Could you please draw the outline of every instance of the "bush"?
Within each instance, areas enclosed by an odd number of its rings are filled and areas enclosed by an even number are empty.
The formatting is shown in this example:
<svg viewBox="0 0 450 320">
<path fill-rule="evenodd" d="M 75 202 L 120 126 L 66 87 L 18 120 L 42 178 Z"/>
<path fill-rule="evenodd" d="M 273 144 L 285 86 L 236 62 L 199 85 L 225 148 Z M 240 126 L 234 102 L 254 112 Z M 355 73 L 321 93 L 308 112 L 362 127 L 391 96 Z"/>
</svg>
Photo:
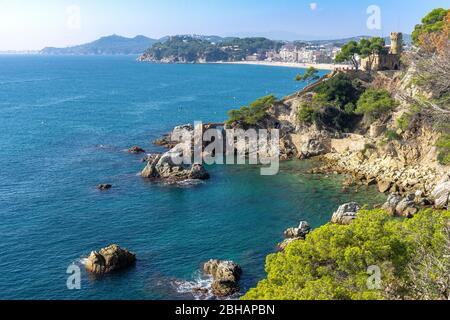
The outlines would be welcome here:
<svg viewBox="0 0 450 320">
<path fill-rule="evenodd" d="M 299 109 L 299 111 L 297 117 L 299 122 L 305 124 L 309 124 L 307 125 L 313 124 L 314 120 L 315 120 L 316 116 L 317 109 L 313 106 L 307 103 L 302 103 L 302 104 Z"/>
<path fill-rule="evenodd" d="M 357 103 L 357 107 L 355 111 L 358 114 L 364 115 L 366 123 L 371 123 L 375 120 L 380 118 L 385 115 L 390 111 L 394 109 L 397 105 L 396 101 L 392 99 L 388 91 L 384 90 L 376 89 L 368 89 L 362 94 Z"/>
<path fill-rule="evenodd" d="M 401 117 L 397 119 L 397 127 L 402 130 L 405 131 L 408 129 L 412 118 L 412 116 L 410 113 L 406 113 L 401 116 Z"/>
<path fill-rule="evenodd" d="M 246 125 L 255 125 L 259 121 L 265 117 L 267 109 L 276 102 L 276 97 L 273 95 L 269 95 L 260 98 L 253 102 L 248 106 L 244 106 L 237 110 L 230 110 L 228 113 L 230 119 L 226 122 L 230 124 L 236 122 L 240 122 Z"/>
<path fill-rule="evenodd" d="M 310 233 L 305 240 L 294 241 L 287 247 L 286 251 L 268 256 L 266 264 L 267 278 L 258 283 L 256 288 L 249 290 L 243 300 L 287 300 L 382 299 L 390 299 L 396 297 L 413 299 L 419 296 L 410 280 L 412 267 L 416 275 L 422 273 L 418 271 L 430 271 L 434 276 L 445 277 L 446 273 L 434 272 L 433 268 L 425 270 L 415 261 L 420 259 L 418 248 L 431 253 L 437 262 L 438 267 L 445 259 L 445 254 L 448 250 L 448 240 L 443 234 L 450 217 L 450 212 L 442 212 L 429 210 L 420 212 L 412 219 L 395 219 L 382 210 L 363 211 L 359 213 L 357 219 L 347 226 L 328 224 L 317 229 Z M 381 290 L 370 290 L 367 285 L 368 276 L 367 271 L 369 266 L 377 266 L 382 270 Z M 439 289 L 439 281 L 434 277 L 428 279 L 425 275 L 420 279 L 432 288 Z"/>
<path fill-rule="evenodd" d="M 317 87 L 314 91 L 321 96 L 324 101 L 331 103 L 335 106 L 343 110 L 347 104 L 351 103 L 355 104 L 358 100 L 361 93 L 361 89 L 358 82 L 351 80 L 348 75 L 340 73 L 332 78 L 324 82 Z"/>
<path fill-rule="evenodd" d="M 443 133 L 437 142 L 436 147 L 437 145 L 438 151 L 438 161 L 443 165 L 450 165 L 450 134 L 446 133 Z"/>
<path fill-rule="evenodd" d="M 401 140 L 401 137 L 396 131 L 388 129 L 388 130 L 385 131 L 384 135 L 387 141 Z"/>
</svg>

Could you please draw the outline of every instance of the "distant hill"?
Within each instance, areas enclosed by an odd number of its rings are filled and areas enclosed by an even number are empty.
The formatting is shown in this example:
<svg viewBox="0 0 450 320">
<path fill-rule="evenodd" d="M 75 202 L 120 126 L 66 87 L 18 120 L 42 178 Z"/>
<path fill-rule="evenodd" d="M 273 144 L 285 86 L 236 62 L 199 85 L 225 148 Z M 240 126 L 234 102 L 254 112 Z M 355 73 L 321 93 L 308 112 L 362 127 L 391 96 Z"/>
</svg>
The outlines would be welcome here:
<svg viewBox="0 0 450 320">
<path fill-rule="evenodd" d="M 141 54 L 155 43 L 159 41 L 158 40 L 145 37 L 140 35 L 133 38 L 128 38 L 116 35 L 104 37 L 90 43 L 66 48 L 59 48 L 47 47 L 40 51 L 40 54 L 49 55 L 118 55 L 137 54 Z"/>
<path fill-rule="evenodd" d="M 229 61 L 241 61 L 250 55 L 260 56 L 271 50 L 279 50 L 283 44 L 282 42 L 270 40 L 265 38 L 224 38 L 216 37 L 212 40 L 211 37 L 183 35 L 185 36 L 177 36 L 169 37 L 155 44 L 139 57 L 140 61 L 171 63 L 191 63 L 206 62 Z"/>
<path fill-rule="evenodd" d="M 351 41 L 359 41 L 364 38 L 370 38 L 373 36 L 369 36 L 363 35 L 362 36 L 358 36 L 346 38 L 339 39 L 321 40 L 307 40 L 301 41 L 303 40 L 296 41 L 298 42 L 302 42 L 315 45 L 332 45 L 341 46 Z M 410 45 L 412 41 L 411 35 L 409 34 L 403 34 L 403 40 L 405 44 Z M 390 45 L 390 36 L 386 36 L 385 39 L 387 45 Z"/>
</svg>

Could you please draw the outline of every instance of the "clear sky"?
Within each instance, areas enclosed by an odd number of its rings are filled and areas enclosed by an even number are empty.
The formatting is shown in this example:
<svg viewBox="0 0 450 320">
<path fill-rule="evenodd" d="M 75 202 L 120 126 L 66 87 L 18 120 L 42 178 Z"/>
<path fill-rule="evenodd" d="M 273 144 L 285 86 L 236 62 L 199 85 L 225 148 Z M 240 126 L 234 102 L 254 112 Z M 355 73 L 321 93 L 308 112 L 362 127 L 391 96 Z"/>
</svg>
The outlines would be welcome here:
<svg viewBox="0 0 450 320">
<path fill-rule="evenodd" d="M 159 38 L 166 35 L 185 34 L 202 34 L 228 36 L 267 36 L 273 38 L 289 40 L 298 39 L 320 39 L 359 35 L 388 35 L 390 31 L 400 31 L 410 33 L 414 26 L 428 12 L 437 7 L 450 8 L 450 0 L 283 0 L 119 0 L 0 0 L 0 50 L 41 49 L 46 46 L 66 46 L 85 43 L 106 35 L 117 34 L 127 36 L 144 35 L 154 38 Z M 371 15 L 366 12 L 371 5 L 376 5 L 380 10 L 381 23 L 377 28 L 368 29 L 367 22 Z"/>
</svg>

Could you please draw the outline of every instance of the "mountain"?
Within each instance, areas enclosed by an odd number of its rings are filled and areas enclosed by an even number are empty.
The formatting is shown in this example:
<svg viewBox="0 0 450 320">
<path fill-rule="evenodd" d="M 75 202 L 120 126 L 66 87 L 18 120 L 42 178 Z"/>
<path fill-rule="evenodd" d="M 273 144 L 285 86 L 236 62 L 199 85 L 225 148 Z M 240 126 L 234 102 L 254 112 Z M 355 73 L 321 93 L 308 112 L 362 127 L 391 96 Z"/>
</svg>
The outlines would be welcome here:
<svg viewBox="0 0 450 320">
<path fill-rule="evenodd" d="M 146 36 L 139 35 L 133 38 L 128 38 L 116 35 L 110 35 L 112 36 L 103 37 L 90 43 L 66 48 L 59 48 L 47 47 L 40 51 L 40 54 L 47 55 L 116 55 L 137 54 L 141 54 L 159 40 L 144 37 Z"/>
<path fill-rule="evenodd" d="M 319 40 L 298 40 L 298 42 L 302 42 L 311 44 L 316 45 L 332 45 L 341 46 L 351 41 L 359 41 L 364 38 L 371 38 L 372 36 L 363 35 L 361 36 L 357 36 L 339 39 Z M 412 41 L 411 35 L 409 34 L 403 34 L 403 40 L 405 44 L 410 45 Z M 384 38 L 386 42 L 387 45 L 390 45 L 390 36 L 388 36 Z"/>
</svg>

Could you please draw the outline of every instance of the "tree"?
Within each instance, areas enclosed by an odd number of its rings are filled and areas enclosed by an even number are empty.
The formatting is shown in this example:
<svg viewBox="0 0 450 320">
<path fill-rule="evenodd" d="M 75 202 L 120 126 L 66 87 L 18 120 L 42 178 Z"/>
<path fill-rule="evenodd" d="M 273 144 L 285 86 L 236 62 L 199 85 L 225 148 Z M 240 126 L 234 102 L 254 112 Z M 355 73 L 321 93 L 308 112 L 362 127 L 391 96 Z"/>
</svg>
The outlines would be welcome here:
<svg viewBox="0 0 450 320">
<path fill-rule="evenodd" d="M 420 212 L 411 219 L 402 219 L 394 218 L 382 210 L 362 211 L 351 224 L 346 226 L 331 224 L 325 225 L 313 231 L 303 240 L 294 241 L 282 252 L 268 256 L 266 265 L 267 277 L 242 298 L 248 300 L 320 300 L 353 299 L 357 300 L 392 299 L 447 299 L 450 292 L 450 280 L 448 275 L 449 259 L 449 244 L 448 231 L 450 212 L 425 210 Z M 381 272 L 379 288 L 368 286 L 368 267 L 378 267 Z"/>
<path fill-rule="evenodd" d="M 379 37 L 376 37 L 368 39 L 361 39 L 358 45 L 359 49 L 359 53 L 361 58 L 367 58 L 368 63 L 367 65 L 367 69 L 369 72 L 372 70 L 373 64 L 375 60 L 376 55 L 381 54 L 387 53 L 387 51 L 384 39 Z"/>
<path fill-rule="evenodd" d="M 413 43 L 416 45 L 421 46 L 422 42 L 421 37 L 425 35 L 429 35 L 435 33 L 440 33 L 445 29 L 447 24 L 445 20 L 447 16 L 450 12 L 450 9 L 447 10 L 442 8 L 437 8 L 432 11 L 422 19 L 422 24 L 416 25 L 415 29 L 412 34 Z"/>
<path fill-rule="evenodd" d="M 371 123 L 376 119 L 378 119 L 389 111 L 394 109 L 397 104 L 395 100 L 391 98 L 390 94 L 387 90 L 373 89 L 368 89 L 362 94 L 357 103 L 357 107 L 355 113 L 359 114 L 364 115 L 364 119 L 367 124 Z"/>
<path fill-rule="evenodd" d="M 342 47 L 340 52 L 336 55 L 335 62 L 340 63 L 347 62 L 351 62 L 352 64 L 355 68 L 357 71 L 359 68 L 359 63 L 357 58 L 360 53 L 360 48 L 357 42 L 355 41 L 350 41 L 350 42 L 346 44 Z"/>
<path fill-rule="evenodd" d="M 313 67 L 309 67 L 305 72 L 303 76 L 297 75 L 295 78 L 296 81 L 306 81 L 309 85 L 309 82 L 316 81 L 320 79 L 319 72 L 319 70 Z"/>
</svg>

